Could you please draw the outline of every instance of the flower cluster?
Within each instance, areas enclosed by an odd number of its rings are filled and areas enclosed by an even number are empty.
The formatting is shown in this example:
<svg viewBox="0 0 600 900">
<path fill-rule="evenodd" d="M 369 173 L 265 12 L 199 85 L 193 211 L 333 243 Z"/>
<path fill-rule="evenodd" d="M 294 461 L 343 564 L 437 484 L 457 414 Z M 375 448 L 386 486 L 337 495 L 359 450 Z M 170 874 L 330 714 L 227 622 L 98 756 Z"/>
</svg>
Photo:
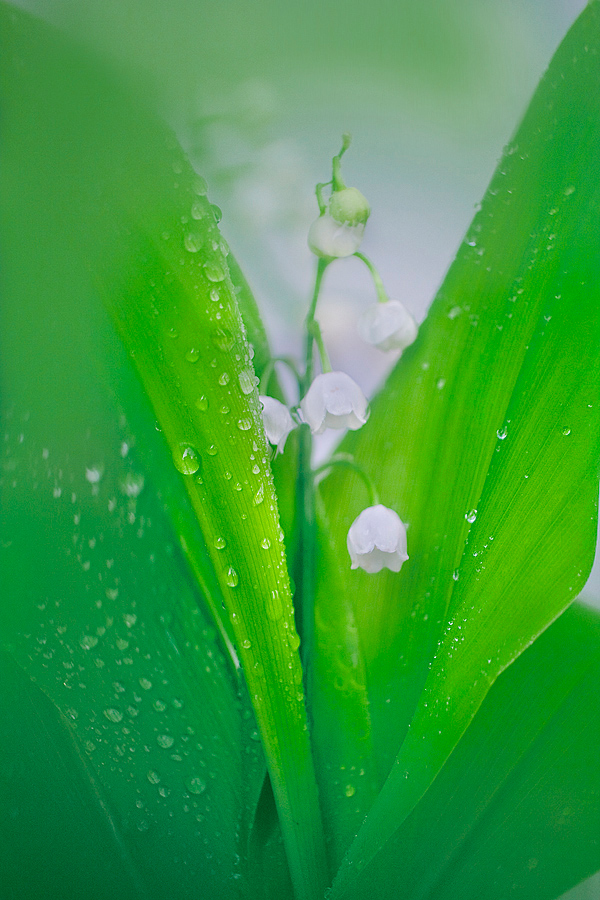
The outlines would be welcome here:
<svg viewBox="0 0 600 900">
<path fill-rule="evenodd" d="M 404 350 L 416 340 L 418 329 L 414 319 L 399 301 L 389 299 L 377 270 L 359 250 L 371 210 L 368 201 L 358 189 L 346 186 L 341 175 L 341 157 L 349 145 L 350 137 L 345 134 L 341 151 L 333 160 L 331 182 L 316 185 L 320 214 L 310 227 L 308 237 L 309 248 L 319 258 L 314 294 L 306 321 L 307 349 L 304 377 L 300 376 L 294 366 L 300 389 L 300 404 L 291 410 L 282 402 L 266 394 L 270 370 L 260 396 L 266 439 L 282 454 L 289 434 L 298 426 L 307 425 L 312 435 L 321 435 L 327 429 L 361 429 L 369 418 L 368 401 L 358 384 L 346 372 L 332 371 L 318 321 L 315 316 L 323 274 L 327 266 L 337 259 L 354 255 L 365 263 L 371 273 L 378 301 L 364 312 L 358 323 L 359 335 L 367 342 L 383 351 Z M 349 528 L 347 546 L 353 569 L 360 568 L 369 573 L 376 573 L 385 568 L 397 573 L 408 558 L 406 528 L 395 511 L 379 503 L 371 481 L 355 464 L 351 463 L 365 481 L 373 503 L 363 510 Z M 314 347 L 320 357 L 321 373 L 313 377 Z M 323 189 L 331 185 L 331 193 L 326 201 L 323 196 Z"/>
</svg>

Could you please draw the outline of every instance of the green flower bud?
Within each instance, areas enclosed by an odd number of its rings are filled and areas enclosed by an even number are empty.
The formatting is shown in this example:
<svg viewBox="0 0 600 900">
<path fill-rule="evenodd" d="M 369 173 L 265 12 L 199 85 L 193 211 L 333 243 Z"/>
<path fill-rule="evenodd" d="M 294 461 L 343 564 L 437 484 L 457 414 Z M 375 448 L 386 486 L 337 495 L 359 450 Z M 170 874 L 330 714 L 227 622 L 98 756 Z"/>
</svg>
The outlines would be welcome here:
<svg viewBox="0 0 600 900">
<path fill-rule="evenodd" d="M 357 188 L 351 187 L 335 191 L 331 195 L 328 206 L 328 211 L 332 218 L 341 224 L 348 224 L 352 226 L 366 223 L 371 211 L 369 203 L 362 193 Z"/>
</svg>

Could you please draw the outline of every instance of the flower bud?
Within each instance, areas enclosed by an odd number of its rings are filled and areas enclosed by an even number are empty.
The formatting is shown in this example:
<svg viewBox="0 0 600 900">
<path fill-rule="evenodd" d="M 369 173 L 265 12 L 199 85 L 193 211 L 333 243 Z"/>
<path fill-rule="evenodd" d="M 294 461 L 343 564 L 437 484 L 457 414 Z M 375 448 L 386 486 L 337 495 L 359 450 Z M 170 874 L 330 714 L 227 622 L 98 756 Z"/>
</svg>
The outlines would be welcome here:
<svg viewBox="0 0 600 900">
<path fill-rule="evenodd" d="M 379 302 L 368 308 L 358 321 L 358 330 L 362 339 L 383 351 L 398 349 L 403 350 L 415 341 L 418 333 L 418 327 L 414 319 L 400 302 L 391 300 L 386 302 Z"/>
<path fill-rule="evenodd" d="M 347 537 L 347 546 L 351 559 L 351 569 L 361 568 L 371 574 L 387 568 L 394 572 L 399 572 L 403 563 L 408 560 L 406 527 L 394 511 L 380 504 L 364 509 L 350 527 Z"/>
<path fill-rule="evenodd" d="M 342 224 L 347 224 L 352 226 L 360 224 L 365 225 L 370 214 L 370 205 L 362 193 L 357 188 L 352 187 L 334 191 L 331 195 L 328 206 L 328 212 L 335 221 Z"/>
<path fill-rule="evenodd" d="M 310 427 L 313 434 L 321 434 L 328 428 L 357 430 L 366 423 L 368 416 L 368 402 L 359 386 L 344 372 L 329 372 L 318 375 L 313 381 L 300 406 L 303 419 Z"/>
<path fill-rule="evenodd" d="M 351 256 L 360 246 L 364 234 L 365 226 L 361 223 L 354 225 L 338 222 L 328 213 L 324 213 L 313 222 L 309 230 L 308 243 L 310 250 L 317 256 L 328 258 L 339 258 Z"/>
<path fill-rule="evenodd" d="M 278 452 L 282 453 L 288 435 L 296 426 L 287 407 L 282 403 L 276 399 L 269 396 L 260 395 L 259 399 L 263 407 L 263 422 L 267 441 L 271 444 L 276 446 Z"/>
</svg>

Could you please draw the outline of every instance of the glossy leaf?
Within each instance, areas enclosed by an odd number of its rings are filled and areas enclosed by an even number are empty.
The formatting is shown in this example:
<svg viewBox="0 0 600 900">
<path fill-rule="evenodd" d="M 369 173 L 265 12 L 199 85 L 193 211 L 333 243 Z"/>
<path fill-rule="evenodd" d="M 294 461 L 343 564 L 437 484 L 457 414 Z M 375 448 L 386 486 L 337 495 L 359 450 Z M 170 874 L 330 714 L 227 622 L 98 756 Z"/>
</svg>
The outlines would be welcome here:
<svg viewBox="0 0 600 900">
<path fill-rule="evenodd" d="M 465 735 L 425 796 L 384 848 L 342 897 L 360 900 L 370 893 L 426 900 L 449 900 L 458 896 L 466 900 L 510 898 L 528 900 L 551 900 L 600 867 L 600 846 L 597 839 L 600 822 L 600 776 L 595 758 L 600 722 L 600 707 L 597 701 L 600 676 L 600 619 L 597 612 L 575 603 L 494 684 Z"/>
<path fill-rule="evenodd" d="M 61 471 L 70 473 L 86 443 L 83 419 L 76 412 L 95 410 L 93 395 L 88 392 L 74 400 L 64 429 L 65 410 L 52 419 L 58 403 L 77 394 L 77 386 L 98 379 L 98 357 L 103 380 L 110 382 L 120 350 L 97 299 L 102 297 L 149 401 L 160 432 L 161 463 L 153 468 L 157 492 L 174 479 L 185 488 L 185 516 L 173 513 L 177 536 L 223 635 L 234 636 L 265 750 L 298 897 L 310 896 L 325 883 L 324 853 L 302 692 L 302 680 L 289 586 L 256 386 L 243 326 L 227 264 L 228 250 L 216 227 L 217 212 L 207 201 L 205 184 L 195 176 L 173 139 L 134 103 L 122 98 L 114 84 L 49 37 L 45 27 L 3 6 L 3 109 L 6 147 L 3 177 L 17 208 L 3 222 L 6 252 L 5 290 L 11 301 L 5 311 L 4 330 L 40 348 L 31 372 L 23 376 L 17 345 L 8 352 L 4 398 L 16 422 L 33 408 L 72 452 Z M 101 423 L 87 428 L 106 471 L 101 480 L 107 491 L 115 487 L 115 443 Z M 85 337 L 70 348 L 64 335 L 79 318 Z M 131 589 L 129 605 L 154 595 L 143 583 Z M 18 616 L 24 587 L 17 585 L 9 616 Z M 200 664 L 199 657 L 184 671 L 191 691 Z M 83 586 L 76 581 L 64 602 L 79 604 Z M 34 379 L 51 355 L 54 378 Z M 214 700 L 225 716 L 238 714 L 232 701 Z M 78 310 L 74 303 L 77 292 L 84 288 L 91 300 Z M 210 651 L 199 638 L 190 642 L 195 655 Z M 155 583 L 158 591 L 173 582 L 166 570 Z M 22 504 L 15 504 L 21 530 L 28 520 Z M 245 753 L 244 740 L 231 739 L 237 753 Z M 40 603 L 39 585 L 29 602 Z M 189 598 L 183 628 L 191 615 Z M 100 684 L 89 696 L 101 696 Z M 83 464 L 76 474 L 85 479 Z"/>
<path fill-rule="evenodd" d="M 600 244 L 595 223 L 600 213 L 600 194 L 593 161 L 600 151 L 599 100 L 600 7 L 594 2 L 584 12 L 557 53 L 513 142 L 507 147 L 491 186 L 414 346 L 408 350 L 375 404 L 369 425 L 344 445 L 374 477 L 382 499 L 409 523 L 409 561 L 399 575 L 368 576 L 349 572 L 342 553 L 321 579 L 323 595 L 334 584 L 354 598 L 361 642 L 366 651 L 380 776 L 386 775 L 397 747 L 403 748 L 340 874 L 337 889 L 346 886 L 408 815 L 457 743 L 495 678 L 571 601 L 585 581 L 593 558 L 596 530 L 598 458 L 600 306 L 596 276 L 600 262 Z M 332 475 L 326 495 L 328 514 L 340 546 L 351 520 L 365 504 L 364 489 L 352 476 Z"/>
</svg>

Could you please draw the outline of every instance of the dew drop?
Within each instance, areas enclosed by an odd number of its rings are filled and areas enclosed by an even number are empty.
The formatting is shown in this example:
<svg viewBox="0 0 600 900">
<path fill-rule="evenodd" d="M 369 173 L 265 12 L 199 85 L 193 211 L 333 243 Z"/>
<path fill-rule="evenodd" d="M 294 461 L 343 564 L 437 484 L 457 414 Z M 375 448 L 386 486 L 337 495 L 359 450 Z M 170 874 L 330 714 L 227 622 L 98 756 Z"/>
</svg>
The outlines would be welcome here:
<svg viewBox="0 0 600 900">
<path fill-rule="evenodd" d="M 473 509 L 468 511 L 465 515 L 465 519 L 470 523 L 471 523 L 475 522 L 477 515 L 477 509 Z"/>
<path fill-rule="evenodd" d="M 144 487 L 145 481 L 143 474 L 139 473 L 128 472 L 121 480 L 119 486 L 122 493 L 126 496 L 133 499 L 139 496 Z"/>
<path fill-rule="evenodd" d="M 197 348 L 190 348 L 185 355 L 185 358 L 188 362 L 195 363 L 199 360 L 200 352 Z"/>
<path fill-rule="evenodd" d="M 158 773 L 154 770 L 150 770 L 147 774 L 147 778 L 150 783 L 155 785 L 160 782 L 160 777 Z"/>
<path fill-rule="evenodd" d="M 266 602 L 266 610 L 268 618 L 275 622 L 283 616 L 283 608 L 279 593 L 277 590 L 271 592 L 270 596 Z"/>
<path fill-rule="evenodd" d="M 562 434 L 565 436 L 567 436 L 571 434 L 571 429 L 568 427 L 564 427 L 562 430 Z"/>
<path fill-rule="evenodd" d="M 212 341 L 217 348 L 225 352 L 231 350 L 235 343 L 235 339 L 231 331 L 225 328 L 216 328 L 212 335 Z"/>
<path fill-rule="evenodd" d="M 354 795 L 356 790 L 354 785 L 348 783 L 345 787 L 344 792 L 346 797 L 350 798 Z"/>
<path fill-rule="evenodd" d="M 204 178 L 197 176 L 194 181 L 193 186 L 194 193 L 199 196 L 204 196 L 207 192 L 207 184 Z"/>
<path fill-rule="evenodd" d="M 98 642 L 98 637 L 89 634 L 83 636 L 80 641 L 80 644 L 83 649 L 88 650 L 93 648 L 97 646 Z"/>
<path fill-rule="evenodd" d="M 289 634 L 288 641 L 289 645 L 292 651 L 296 651 L 300 646 L 300 638 L 297 632 L 293 631 Z"/>
<path fill-rule="evenodd" d="M 152 687 L 152 682 L 146 678 L 141 677 L 143 678 L 139 678 L 139 683 L 141 687 L 145 690 L 150 690 Z"/>
<path fill-rule="evenodd" d="M 228 373 L 224 372 L 219 376 L 218 381 L 220 385 L 225 386 L 229 383 L 230 377 Z"/>
<path fill-rule="evenodd" d="M 85 476 L 87 481 L 91 484 L 97 484 L 101 480 L 103 473 L 103 466 L 91 466 L 90 468 L 86 467 L 85 472 Z"/>
<path fill-rule="evenodd" d="M 207 411 L 209 403 L 208 399 L 205 395 L 201 395 L 201 396 L 197 398 L 195 404 L 197 408 L 201 411 Z"/>
<path fill-rule="evenodd" d="M 225 273 L 223 268 L 218 262 L 206 262 L 204 265 L 204 269 L 206 276 L 209 281 L 214 283 L 223 281 L 225 277 Z"/>
<path fill-rule="evenodd" d="M 173 746 L 174 742 L 173 736 L 166 734 L 158 734 L 157 737 L 157 742 L 160 747 L 164 749 L 168 749 Z"/>
<path fill-rule="evenodd" d="M 237 425 L 238 429 L 242 431 L 248 431 L 252 426 L 252 420 L 248 417 L 243 417 L 238 420 Z"/>
<path fill-rule="evenodd" d="M 248 370 L 243 370 L 239 373 L 238 378 L 240 389 L 245 396 L 253 392 L 254 386 L 254 377 L 252 373 Z"/>
<path fill-rule="evenodd" d="M 205 215 L 205 205 L 200 201 L 196 201 L 192 204 L 191 211 L 191 215 L 194 220 L 201 220 Z"/>
<path fill-rule="evenodd" d="M 201 461 L 200 455 L 196 449 L 190 445 L 185 443 L 180 443 L 173 453 L 174 464 L 178 471 L 183 474 L 188 475 L 196 473 L 200 467 Z"/>
<path fill-rule="evenodd" d="M 225 580 L 227 585 L 232 588 L 236 587 L 239 583 L 239 577 L 237 572 L 234 568 L 230 566 L 227 571 Z"/>
<path fill-rule="evenodd" d="M 260 505 L 264 500 L 264 485 L 262 482 L 253 498 L 253 505 Z"/>
<path fill-rule="evenodd" d="M 218 451 L 218 448 L 213 444 L 209 445 L 209 446 L 206 451 L 209 456 L 213 456 L 217 455 Z"/>
<path fill-rule="evenodd" d="M 199 776 L 194 776 L 187 779 L 186 784 L 186 788 L 190 793 L 198 795 L 204 792 L 206 788 L 206 784 Z"/>
<path fill-rule="evenodd" d="M 498 429 L 496 433 L 499 440 L 504 440 L 507 436 L 507 430 L 506 426 L 504 426 L 500 429 Z"/>
<path fill-rule="evenodd" d="M 212 302 L 218 302 L 220 299 L 220 293 L 218 289 L 216 288 L 212 288 L 209 295 Z"/>
<path fill-rule="evenodd" d="M 452 574 L 452 577 L 454 581 L 458 581 L 459 579 L 459 570 L 457 569 L 455 569 Z"/>
<path fill-rule="evenodd" d="M 110 721 L 114 723 L 118 723 L 122 721 L 123 717 L 123 713 L 119 710 L 115 708 L 108 708 L 104 710 L 105 717 Z"/>
<path fill-rule="evenodd" d="M 215 548 L 220 550 L 225 548 L 226 544 L 226 542 L 224 538 L 220 536 L 216 536 L 214 540 L 214 544 Z"/>
<path fill-rule="evenodd" d="M 213 214 L 214 219 L 217 224 L 222 220 L 222 211 L 219 206 L 215 204 L 211 204 L 211 210 Z"/>
<path fill-rule="evenodd" d="M 184 236 L 184 245 L 186 250 L 191 253 L 197 253 L 202 248 L 203 242 L 203 237 L 197 232 L 190 232 Z"/>
<path fill-rule="evenodd" d="M 261 542 L 261 547 L 266 550 L 270 549 L 271 545 L 271 543 L 269 539 L 265 537 L 264 537 Z"/>
<path fill-rule="evenodd" d="M 241 646 L 245 649 L 250 649 L 251 647 L 251 641 L 248 639 L 246 639 L 242 641 Z"/>
</svg>

